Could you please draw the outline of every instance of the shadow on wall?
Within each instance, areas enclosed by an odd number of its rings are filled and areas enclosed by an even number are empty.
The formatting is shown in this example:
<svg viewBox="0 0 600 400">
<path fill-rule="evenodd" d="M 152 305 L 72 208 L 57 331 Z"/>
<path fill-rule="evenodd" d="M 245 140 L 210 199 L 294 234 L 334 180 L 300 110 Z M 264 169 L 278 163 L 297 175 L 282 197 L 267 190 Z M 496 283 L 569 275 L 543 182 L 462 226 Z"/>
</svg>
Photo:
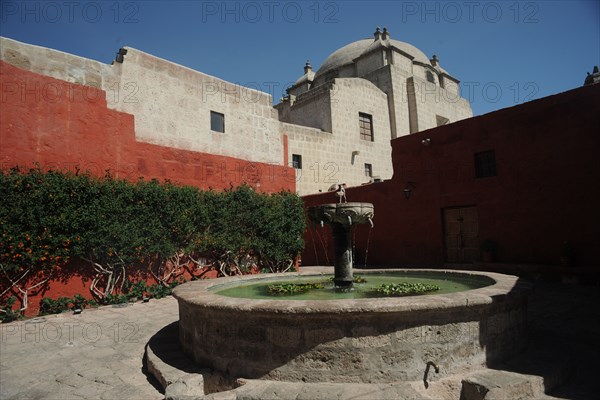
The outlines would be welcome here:
<svg viewBox="0 0 600 400">
<path fill-rule="evenodd" d="M 570 261 L 580 267 L 593 266 L 600 257 L 600 214 L 596 203 L 600 195 L 600 169 L 589 167 L 597 164 L 600 137 L 596 132 L 600 122 L 600 85 L 590 85 L 516 106 L 392 140 L 393 179 L 387 181 L 345 189 L 348 201 L 373 203 L 375 208 L 374 230 L 357 230 L 355 237 L 355 255 L 359 265 L 368 251 L 367 266 L 440 267 L 449 262 L 467 264 L 481 261 L 481 245 L 488 239 L 494 239 L 498 249 L 496 263 L 557 265 L 566 262 L 564 242 L 568 242 L 572 251 Z M 303 266 L 331 263 L 331 242 L 325 230 L 313 228 L 305 232 L 306 247 L 302 257 Z M 335 202 L 332 192 L 303 196 L 305 207 Z M 405 196 L 408 187 L 411 196 Z"/>
</svg>

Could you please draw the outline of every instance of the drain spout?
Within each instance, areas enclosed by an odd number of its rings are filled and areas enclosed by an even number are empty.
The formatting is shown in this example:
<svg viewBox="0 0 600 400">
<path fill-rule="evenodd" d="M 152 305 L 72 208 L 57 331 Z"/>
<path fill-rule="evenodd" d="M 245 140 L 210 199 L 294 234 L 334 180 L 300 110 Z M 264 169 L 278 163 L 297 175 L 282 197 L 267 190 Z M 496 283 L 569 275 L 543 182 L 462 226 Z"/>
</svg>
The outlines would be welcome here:
<svg viewBox="0 0 600 400">
<path fill-rule="evenodd" d="M 321 228 L 325 227 L 324 226 L 324 221 L 322 220 L 321 219 L 320 224 Z"/>
<path fill-rule="evenodd" d="M 428 378 L 430 368 L 433 367 L 436 373 L 439 373 L 439 366 L 435 363 L 432 361 L 428 361 L 430 362 L 427 362 L 425 371 L 423 379 L 424 385 L 426 389 L 429 387 L 429 384 L 427 380 Z"/>
<path fill-rule="evenodd" d="M 371 228 L 374 228 L 374 224 L 371 218 L 368 218 L 368 220 L 370 224 Z"/>
<path fill-rule="evenodd" d="M 429 361 L 427 365 L 429 366 L 433 366 L 436 373 L 439 373 L 439 366 L 433 362 L 431 361 Z"/>
<path fill-rule="evenodd" d="M 348 220 L 350 225 L 352 225 L 352 220 L 351 216 L 348 216 Z"/>
</svg>

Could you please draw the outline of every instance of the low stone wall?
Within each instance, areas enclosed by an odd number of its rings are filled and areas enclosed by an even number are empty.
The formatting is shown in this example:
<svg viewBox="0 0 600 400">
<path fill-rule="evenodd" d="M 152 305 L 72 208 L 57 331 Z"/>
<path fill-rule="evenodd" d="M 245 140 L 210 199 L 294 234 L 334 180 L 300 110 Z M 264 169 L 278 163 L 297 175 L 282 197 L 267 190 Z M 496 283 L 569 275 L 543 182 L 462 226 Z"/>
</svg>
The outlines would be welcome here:
<svg viewBox="0 0 600 400">
<path fill-rule="evenodd" d="M 529 287 L 516 277 L 497 274 L 447 271 L 453 273 L 486 276 L 497 282 L 484 288 L 450 294 L 395 298 L 319 301 L 254 300 L 224 297 L 209 291 L 210 287 L 237 280 L 257 279 L 253 277 L 233 278 L 191 282 L 176 288 L 174 295 L 179 301 L 180 323 L 180 341 L 184 351 L 203 367 L 210 367 L 235 377 L 314 382 L 356 382 L 371 383 L 422 380 L 429 370 L 429 380 L 475 370 L 513 356 L 524 347 L 527 295 Z M 431 362 L 440 367 L 437 375 Z M 324 271 L 311 268 L 310 274 Z M 364 275 L 375 271 L 360 272 Z"/>
</svg>

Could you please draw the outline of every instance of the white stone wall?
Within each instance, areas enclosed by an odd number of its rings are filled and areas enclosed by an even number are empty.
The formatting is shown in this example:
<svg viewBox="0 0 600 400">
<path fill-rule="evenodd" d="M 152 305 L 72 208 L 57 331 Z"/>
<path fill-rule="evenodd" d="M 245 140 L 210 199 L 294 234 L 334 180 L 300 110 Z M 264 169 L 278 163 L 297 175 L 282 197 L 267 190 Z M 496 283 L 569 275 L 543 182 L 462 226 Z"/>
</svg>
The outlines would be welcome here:
<svg viewBox="0 0 600 400">
<path fill-rule="evenodd" d="M 402 70 L 412 75 L 413 71 L 413 65 L 412 60 L 407 57 L 403 54 L 394 49 L 393 48 L 392 55 L 392 63 L 397 69 Z"/>
<path fill-rule="evenodd" d="M 272 99 L 269 94 L 240 86 L 187 68 L 134 49 L 129 48 L 123 64 L 122 81 L 134 86 L 136 91 L 136 102 L 121 102 L 113 105 L 118 110 L 134 114 L 136 118 L 136 135 L 139 140 L 161 145 L 261 162 L 281 164 L 283 160 L 283 147 L 276 110 L 272 109 Z M 215 132 L 210 130 L 210 114 L 211 110 L 225 115 L 225 133 Z"/>
<path fill-rule="evenodd" d="M 281 122 L 280 129 L 282 133 L 288 137 L 288 154 L 289 166 L 292 166 L 292 154 L 302 155 L 302 169 L 296 170 L 296 182 L 297 192 L 302 195 L 306 194 L 317 193 L 319 190 L 326 191 L 329 186 L 338 182 L 339 176 L 337 175 L 335 165 L 329 164 L 326 160 L 331 157 L 328 153 L 332 147 L 335 140 L 332 133 L 323 131 L 319 129 L 291 124 Z"/>
<path fill-rule="evenodd" d="M 414 100 L 414 104 L 409 104 L 409 109 L 415 108 L 417 117 L 418 131 L 434 128 L 437 124 L 436 116 L 440 116 L 448 119 L 450 123 L 458 121 L 467 118 L 472 117 L 472 112 L 468 101 L 457 94 L 439 86 L 439 85 L 428 82 L 415 76 L 413 79 L 415 92 Z"/>
<path fill-rule="evenodd" d="M 386 179 L 392 178 L 389 111 L 387 95 L 370 82 L 359 78 L 337 78 L 331 88 L 330 112 L 332 116 L 332 133 L 325 132 L 312 128 L 282 123 L 281 131 L 288 136 L 288 158 L 291 164 L 293 154 L 302 155 L 302 170 L 297 172 L 297 187 L 300 194 L 307 194 L 327 190 L 333 184 L 345 183 L 349 186 L 355 186 L 367 183 L 371 179 L 364 175 L 364 163 L 370 163 L 373 168 L 373 175 Z M 360 139 L 359 124 L 359 111 L 372 115 L 374 138 L 373 142 Z M 352 156 L 353 151 L 359 151 L 358 155 Z"/>
<path fill-rule="evenodd" d="M 58 51 L 21 43 L 10 39 L 0 38 L 1 59 L 20 68 L 70 82 L 98 87 L 106 91 L 107 104 L 111 108 L 134 115 L 137 139 L 149 143 L 254 161 L 281 165 L 284 159 L 283 134 L 288 135 L 288 161 L 292 161 L 292 154 L 301 154 L 303 161 L 302 171 L 297 171 L 297 188 L 302 195 L 326 190 L 333 184 L 344 183 L 350 186 L 359 185 L 369 181 L 364 172 L 364 163 L 373 165 L 373 175 L 386 179 L 392 178 L 392 169 L 390 139 L 437 126 L 437 115 L 452 122 L 473 116 L 468 101 L 459 96 L 458 82 L 447 77 L 441 89 L 437 74 L 435 84 L 426 81 L 425 68 L 397 51 L 391 51 L 390 64 L 384 65 L 383 52 L 374 52 L 352 64 L 341 67 L 335 80 L 318 86 L 273 108 L 271 96 L 266 93 L 239 86 L 128 47 L 123 64 L 109 65 Z M 358 117 L 360 111 L 372 115 L 375 141 L 360 140 Z M 210 110 L 225 115 L 225 133 L 213 132 L 210 128 Z"/>
<path fill-rule="evenodd" d="M 331 84 L 326 84 L 313 89 L 297 97 L 292 101 L 287 101 L 276 106 L 280 111 L 280 120 L 288 123 L 315 128 L 328 132 L 332 132 L 331 99 L 332 94 L 331 89 Z"/>
<path fill-rule="evenodd" d="M 371 71 L 376 70 L 384 66 L 384 62 L 383 55 L 384 51 L 375 51 L 371 53 L 360 58 L 356 63 L 356 76 L 363 76 Z"/>
<path fill-rule="evenodd" d="M 72 83 L 100 88 L 107 91 L 107 99 L 111 96 L 110 88 L 118 87 L 120 79 L 120 64 L 110 65 L 63 52 L 38 46 L 22 43 L 8 38 L 0 37 L 0 60 L 24 70 Z M 50 88 L 22 88 L 22 95 L 26 95 L 26 90 L 31 95 L 35 94 L 41 98 L 45 95 L 51 96 Z"/>
<path fill-rule="evenodd" d="M 135 115 L 136 139 L 145 142 L 177 148 L 239 158 L 244 160 L 277 164 L 283 164 L 283 145 L 276 111 L 272 106 L 272 99 L 269 94 L 233 84 L 128 47 L 123 64 L 117 63 L 110 65 L 54 50 L 22 43 L 6 38 L 0 38 L 1 59 L 20 68 L 66 81 L 100 88 L 106 91 L 107 107 Z M 225 133 L 210 131 L 210 110 L 225 114 Z M 38 88 L 38 95 L 44 96 L 44 88 Z"/>
</svg>

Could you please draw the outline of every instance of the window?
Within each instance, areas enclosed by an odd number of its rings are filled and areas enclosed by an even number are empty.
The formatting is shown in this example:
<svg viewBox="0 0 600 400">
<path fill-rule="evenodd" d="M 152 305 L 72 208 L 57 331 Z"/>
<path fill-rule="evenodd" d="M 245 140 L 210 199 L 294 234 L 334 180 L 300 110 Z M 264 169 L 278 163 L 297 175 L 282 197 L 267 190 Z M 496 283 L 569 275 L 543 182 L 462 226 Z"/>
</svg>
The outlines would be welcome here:
<svg viewBox="0 0 600 400">
<path fill-rule="evenodd" d="M 491 177 L 497 175 L 496 165 L 495 154 L 494 150 L 490 150 L 482 152 L 477 153 L 476 152 L 474 156 L 475 160 L 475 172 L 477 178 Z"/>
<path fill-rule="evenodd" d="M 359 113 L 359 122 L 360 138 L 363 140 L 374 141 L 374 138 L 372 124 L 372 116 L 368 114 L 364 113 Z"/>
<path fill-rule="evenodd" d="M 435 79 L 433 73 L 429 71 L 426 71 L 426 78 L 428 82 L 435 83 Z"/>
<path fill-rule="evenodd" d="M 364 165 L 364 172 L 365 176 L 370 177 L 372 177 L 373 173 L 372 168 L 372 164 L 366 163 Z"/>
<path fill-rule="evenodd" d="M 293 154 L 292 157 L 292 164 L 293 168 L 298 169 L 302 169 L 302 156 L 297 154 Z"/>
<path fill-rule="evenodd" d="M 224 114 L 219 113 L 212 111 L 210 113 L 210 117 L 211 131 L 221 132 L 225 133 L 224 118 Z"/>
</svg>

